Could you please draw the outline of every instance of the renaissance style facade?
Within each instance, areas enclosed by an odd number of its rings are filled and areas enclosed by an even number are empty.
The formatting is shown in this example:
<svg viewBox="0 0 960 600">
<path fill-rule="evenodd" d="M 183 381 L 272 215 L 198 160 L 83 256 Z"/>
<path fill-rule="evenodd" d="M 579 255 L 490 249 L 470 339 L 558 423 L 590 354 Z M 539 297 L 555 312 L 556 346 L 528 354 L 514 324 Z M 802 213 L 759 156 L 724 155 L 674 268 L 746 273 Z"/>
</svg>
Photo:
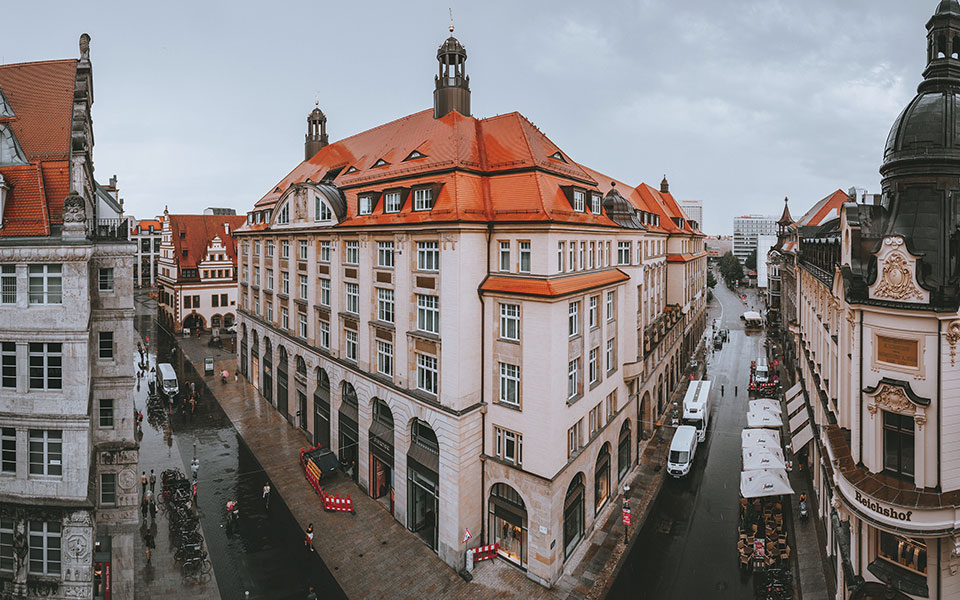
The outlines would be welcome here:
<svg viewBox="0 0 960 600">
<path fill-rule="evenodd" d="M 517 112 L 481 120 L 471 116 L 465 48 L 452 36 L 440 46 L 433 107 L 328 145 L 325 115 L 317 108 L 309 116 L 304 161 L 256 203 L 239 231 L 239 369 L 286 418 L 356 467 L 357 483 L 452 566 L 461 566 L 464 530 L 474 533 L 470 545 L 499 542 L 502 555 L 543 585 L 552 585 L 593 525 L 611 509 L 627 473 L 636 462 L 638 438 L 648 435 L 681 377 L 704 328 L 706 260 L 702 234 L 686 220 L 664 180 L 659 188 L 626 185 L 579 164 Z"/>
<path fill-rule="evenodd" d="M 860 202 L 839 192 L 822 207 L 832 214 L 814 227 L 796 223 L 796 320 L 785 305 L 784 318 L 794 332 L 800 384 L 787 404 L 797 452 L 813 437 L 807 452 L 816 489 L 815 510 L 826 526 L 829 552 L 834 559 L 838 598 L 960 598 L 960 528 L 956 517 L 960 508 L 960 348 L 960 270 L 958 266 L 958 219 L 960 212 L 960 121 L 954 106 L 960 87 L 960 2 L 943 0 L 927 24 L 927 65 L 917 94 L 893 125 L 884 150 L 882 195 Z"/>
<path fill-rule="evenodd" d="M 89 35 L 80 37 L 80 59 L 1 65 L 0 70 L 0 372 L 0 593 L 3 598 L 89 598 L 109 583 L 114 597 L 132 598 L 138 503 L 137 470 L 139 455 L 134 418 L 133 245 L 127 241 L 127 229 L 115 211 L 103 216 L 92 161 L 93 138 L 90 108 L 93 101 L 92 68 L 89 55 Z"/>
</svg>

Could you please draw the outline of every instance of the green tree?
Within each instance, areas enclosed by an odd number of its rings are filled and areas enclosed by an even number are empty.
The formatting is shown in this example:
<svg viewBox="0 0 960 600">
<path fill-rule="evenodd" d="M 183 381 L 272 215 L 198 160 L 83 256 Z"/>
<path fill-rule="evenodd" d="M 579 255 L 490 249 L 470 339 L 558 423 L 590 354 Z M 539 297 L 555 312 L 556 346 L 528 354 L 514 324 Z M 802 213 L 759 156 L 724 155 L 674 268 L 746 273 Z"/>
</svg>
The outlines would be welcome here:
<svg viewBox="0 0 960 600">
<path fill-rule="evenodd" d="M 706 283 L 707 287 L 712 289 L 716 286 L 717 282 L 712 270 L 707 270 L 707 278 Z"/>
<path fill-rule="evenodd" d="M 747 269 L 756 270 L 757 266 L 758 252 L 756 248 L 748 256 L 745 261 L 745 265 Z"/>
<path fill-rule="evenodd" d="M 729 283 L 733 283 L 735 281 L 744 279 L 744 273 L 743 268 L 738 259 L 734 256 L 732 252 L 729 251 L 720 258 L 719 268 L 720 272 Z"/>
</svg>

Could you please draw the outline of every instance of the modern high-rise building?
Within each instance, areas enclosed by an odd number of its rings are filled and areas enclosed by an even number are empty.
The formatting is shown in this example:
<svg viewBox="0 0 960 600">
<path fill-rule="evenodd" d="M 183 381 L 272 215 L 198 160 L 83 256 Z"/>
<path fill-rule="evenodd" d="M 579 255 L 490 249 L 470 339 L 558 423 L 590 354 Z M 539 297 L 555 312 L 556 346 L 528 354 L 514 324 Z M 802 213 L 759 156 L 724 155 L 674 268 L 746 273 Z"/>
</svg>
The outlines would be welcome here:
<svg viewBox="0 0 960 600">
<path fill-rule="evenodd" d="M 134 415 L 133 246 L 128 240 L 128 228 L 94 179 L 92 120 L 93 84 L 88 35 L 80 37 L 80 59 L 0 65 L 0 379 L 0 585 L 2 598 L 91 598 L 109 584 L 113 597 L 133 598 L 134 556 L 138 519 L 138 451 Z"/>
<path fill-rule="evenodd" d="M 463 531 L 474 532 L 470 544 L 499 543 L 501 556 L 541 583 L 551 586 L 593 527 L 620 508 L 615 500 L 637 460 L 638 438 L 648 436 L 682 377 L 705 328 L 706 260 L 703 237 L 674 201 L 665 178 L 658 187 L 625 184 L 580 164 L 517 112 L 483 119 L 471 115 L 465 48 L 452 35 L 439 48 L 433 107 L 329 144 L 326 138 L 326 116 L 317 108 L 309 116 L 304 160 L 257 202 L 237 235 L 240 277 L 239 371 L 293 424 L 355 466 L 354 475 L 360 486 L 452 566 L 462 565 Z"/>
<path fill-rule="evenodd" d="M 703 230 L 703 202 L 700 200 L 680 200 L 678 203 L 688 219 L 696 223 L 699 229 Z"/>
<path fill-rule="evenodd" d="M 743 264 L 751 253 L 757 250 L 757 238 L 761 235 L 777 235 L 776 217 L 757 215 L 747 215 L 734 218 L 733 253 Z"/>
</svg>

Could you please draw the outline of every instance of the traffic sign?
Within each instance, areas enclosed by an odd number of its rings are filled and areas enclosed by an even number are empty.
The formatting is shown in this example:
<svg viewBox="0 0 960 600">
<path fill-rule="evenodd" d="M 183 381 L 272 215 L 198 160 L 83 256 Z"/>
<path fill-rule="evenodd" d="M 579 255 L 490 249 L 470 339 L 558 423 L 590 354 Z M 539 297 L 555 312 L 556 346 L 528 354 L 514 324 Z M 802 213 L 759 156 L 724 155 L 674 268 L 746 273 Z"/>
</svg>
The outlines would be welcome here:
<svg viewBox="0 0 960 600">
<path fill-rule="evenodd" d="M 465 529 L 465 533 L 462 542 L 463 543 L 465 544 L 472 536 L 468 529 Z"/>
</svg>

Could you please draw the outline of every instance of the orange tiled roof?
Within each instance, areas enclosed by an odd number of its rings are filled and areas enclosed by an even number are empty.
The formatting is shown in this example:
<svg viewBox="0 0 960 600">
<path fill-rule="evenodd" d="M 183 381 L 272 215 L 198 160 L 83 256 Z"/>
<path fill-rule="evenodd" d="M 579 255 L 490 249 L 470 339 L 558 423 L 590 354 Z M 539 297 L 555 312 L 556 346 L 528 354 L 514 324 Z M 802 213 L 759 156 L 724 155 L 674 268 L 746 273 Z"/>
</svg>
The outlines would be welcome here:
<svg viewBox="0 0 960 600">
<path fill-rule="evenodd" d="M 219 236 L 231 261 L 236 265 L 236 243 L 233 237 L 233 232 L 245 222 L 245 217 L 236 215 L 174 215 L 169 215 L 172 242 L 174 246 L 174 255 L 181 269 L 195 268 L 199 260 L 205 256 L 207 247 L 214 237 Z M 224 228 L 224 224 L 229 224 L 230 228 L 229 234 Z M 188 252 L 186 257 L 182 252 L 185 248 Z M 181 232 L 185 234 L 184 238 L 179 237 Z"/>
<path fill-rule="evenodd" d="M 820 226 L 832 211 L 836 210 L 838 216 L 842 206 L 849 198 L 846 192 L 839 189 L 822 199 L 801 217 L 793 226 L 797 228 L 807 226 Z"/>
<path fill-rule="evenodd" d="M 688 262 L 702 257 L 706 255 L 706 252 L 701 252 L 699 253 L 693 253 L 671 254 L 667 255 L 667 262 Z"/>
<path fill-rule="evenodd" d="M 149 228 L 153 226 L 155 232 L 158 233 L 162 230 L 163 216 L 158 219 L 145 219 L 137 221 L 135 225 L 131 229 L 131 233 L 136 234 L 142 231 L 146 231 L 149 232 Z"/>
<path fill-rule="evenodd" d="M 0 66 L 0 88 L 14 113 L 13 117 L 0 118 L 14 134 L 30 165 L 0 167 L 0 173 L 11 186 L 4 212 L 0 237 L 50 235 L 50 224 L 62 224 L 62 204 L 70 189 L 70 136 L 77 60 L 62 60 L 4 65 Z"/>
<path fill-rule="evenodd" d="M 583 292 L 588 290 L 629 280 L 629 276 L 617 269 L 572 275 L 565 275 L 543 278 L 489 275 L 480 286 L 480 291 L 543 297 L 556 297 Z"/>
</svg>

